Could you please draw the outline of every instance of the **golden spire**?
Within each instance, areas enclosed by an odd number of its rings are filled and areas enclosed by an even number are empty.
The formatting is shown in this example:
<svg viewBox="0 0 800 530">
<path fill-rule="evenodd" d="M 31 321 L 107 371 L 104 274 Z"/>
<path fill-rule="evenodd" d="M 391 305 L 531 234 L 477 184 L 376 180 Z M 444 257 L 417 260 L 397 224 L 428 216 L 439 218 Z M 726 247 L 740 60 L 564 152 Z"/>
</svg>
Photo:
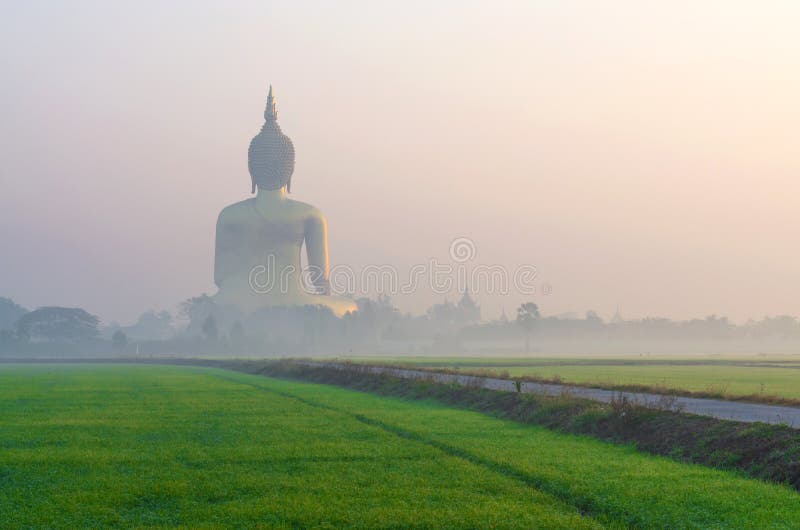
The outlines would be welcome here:
<svg viewBox="0 0 800 530">
<path fill-rule="evenodd" d="M 270 86 L 267 101 L 266 110 L 265 108 L 264 116 L 265 120 L 270 121 L 277 121 L 277 115 L 275 99 L 273 95 L 273 89 L 271 84 Z"/>
</svg>

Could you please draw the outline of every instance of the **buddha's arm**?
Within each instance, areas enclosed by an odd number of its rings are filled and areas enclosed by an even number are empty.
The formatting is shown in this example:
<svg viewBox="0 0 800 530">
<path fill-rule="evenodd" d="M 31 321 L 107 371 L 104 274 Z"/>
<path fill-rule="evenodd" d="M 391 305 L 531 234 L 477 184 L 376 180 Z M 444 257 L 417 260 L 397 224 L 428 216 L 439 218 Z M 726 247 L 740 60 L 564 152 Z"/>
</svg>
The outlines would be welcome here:
<svg viewBox="0 0 800 530">
<path fill-rule="evenodd" d="M 307 252 L 308 261 L 315 287 L 322 294 L 328 295 L 330 293 L 329 282 L 329 263 L 327 243 L 327 224 L 325 218 L 319 213 L 315 213 L 305 222 L 305 241 Z"/>
<path fill-rule="evenodd" d="M 221 288 L 223 281 L 229 277 L 233 271 L 234 262 L 232 254 L 234 246 L 229 228 L 221 214 L 218 219 L 216 228 L 215 249 L 214 281 L 218 288 Z"/>
</svg>

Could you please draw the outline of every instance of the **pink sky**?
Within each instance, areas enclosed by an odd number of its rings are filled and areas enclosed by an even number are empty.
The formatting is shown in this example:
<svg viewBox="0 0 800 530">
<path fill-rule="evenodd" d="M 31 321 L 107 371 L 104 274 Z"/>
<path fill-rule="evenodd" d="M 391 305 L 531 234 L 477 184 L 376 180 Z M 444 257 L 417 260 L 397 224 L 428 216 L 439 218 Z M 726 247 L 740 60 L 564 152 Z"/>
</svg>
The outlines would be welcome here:
<svg viewBox="0 0 800 530">
<path fill-rule="evenodd" d="M 246 148 L 261 126 L 267 85 L 276 86 L 280 126 L 294 141 L 298 159 L 292 197 L 315 204 L 328 216 L 332 262 L 360 268 L 371 263 L 406 267 L 446 255 L 454 237 L 471 237 L 479 250 L 474 264 L 535 265 L 552 294 L 533 296 L 546 314 L 593 309 L 608 317 L 618 304 L 626 318 L 653 315 L 684 318 L 724 313 L 739 321 L 768 314 L 800 314 L 800 255 L 796 242 L 800 216 L 800 154 L 797 129 L 800 122 L 800 5 L 795 2 L 453 2 L 377 2 L 252 2 L 231 6 L 199 2 L 161 6 L 91 2 L 8 6 L 0 23 L 2 46 L 0 212 L 0 294 L 31 308 L 42 305 L 81 306 L 109 320 L 130 321 L 147 308 L 170 309 L 186 297 L 214 290 L 212 279 L 214 224 L 222 206 L 249 196 Z M 527 298 L 515 293 L 504 296 L 478 295 L 487 318 Z M 419 313 L 440 297 L 423 290 L 395 299 L 402 309 Z"/>
</svg>

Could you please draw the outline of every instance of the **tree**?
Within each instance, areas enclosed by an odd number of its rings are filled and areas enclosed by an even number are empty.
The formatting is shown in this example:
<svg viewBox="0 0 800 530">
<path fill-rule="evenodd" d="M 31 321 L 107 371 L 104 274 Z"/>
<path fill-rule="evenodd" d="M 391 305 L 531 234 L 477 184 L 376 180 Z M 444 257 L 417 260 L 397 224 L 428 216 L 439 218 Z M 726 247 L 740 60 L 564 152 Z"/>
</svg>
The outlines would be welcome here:
<svg viewBox="0 0 800 530">
<path fill-rule="evenodd" d="M 19 319 L 28 312 L 26 309 L 18 305 L 10 299 L 6 298 L 0 297 L 0 331 L 5 330 L 13 331 Z"/>
<path fill-rule="evenodd" d="M 236 320 L 230 329 L 229 334 L 229 338 L 232 345 L 236 347 L 242 347 L 245 343 L 246 339 L 244 329 L 240 321 Z"/>
<path fill-rule="evenodd" d="M 19 320 L 17 328 L 18 336 L 34 339 L 41 338 L 54 342 L 58 341 L 77 342 L 83 340 L 88 340 L 98 337 L 99 318 L 79 308 L 51 307 L 43 307 L 26 314 Z"/>
<path fill-rule="evenodd" d="M 200 296 L 191 298 L 186 300 L 180 304 L 180 314 L 189 320 L 188 331 L 192 334 L 202 330 L 202 326 L 209 316 L 219 313 L 218 312 L 214 299 L 204 294 Z"/>
<path fill-rule="evenodd" d="M 399 311 L 393 304 L 390 297 L 384 294 L 379 294 L 378 298 L 374 300 L 365 297 L 357 300 L 358 310 L 352 317 L 351 320 L 355 320 L 361 333 L 372 342 L 379 343 L 382 337 L 384 330 L 392 324 L 400 315 Z"/>
<path fill-rule="evenodd" d="M 115 348 L 120 349 L 124 348 L 127 344 L 128 341 L 127 336 L 124 332 L 120 330 L 116 330 L 112 336 L 112 344 Z"/>
<path fill-rule="evenodd" d="M 168 338 L 173 334 L 172 321 L 172 316 L 169 312 L 165 311 L 158 312 L 151 310 L 145 312 L 140 315 L 136 323 L 126 329 L 127 333 L 134 338 L 152 340 L 164 340 Z"/>
<path fill-rule="evenodd" d="M 202 330 L 206 338 L 213 341 L 217 339 L 218 335 L 218 329 L 216 321 L 213 315 L 209 315 L 204 321 L 202 326 Z"/>
<path fill-rule="evenodd" d="M 537 305 L 531 301 L 520 305 L 517 311 L 517 323 L 525 330 L 525 352 L 529 354 L 530 348 L 530 336 L 536 322 L 540 317 L 540 313 Z"/>
<path fill-rule="evenodd" d="M 438 324 L 450 324 L 456 320 L 457 310 L 456 305 L 451 303 L 446 299 L 440 304 L 435 304 L 427 310 L 427 314 L 430 319 Z"/>
<path fill-rule="evenodd" d="M 10 344 L 14 342 L 15 338 L 14 333 L 11 331 L 3 328 L 0 332 L 0 347 L 4 344 Z"/>
</svg>

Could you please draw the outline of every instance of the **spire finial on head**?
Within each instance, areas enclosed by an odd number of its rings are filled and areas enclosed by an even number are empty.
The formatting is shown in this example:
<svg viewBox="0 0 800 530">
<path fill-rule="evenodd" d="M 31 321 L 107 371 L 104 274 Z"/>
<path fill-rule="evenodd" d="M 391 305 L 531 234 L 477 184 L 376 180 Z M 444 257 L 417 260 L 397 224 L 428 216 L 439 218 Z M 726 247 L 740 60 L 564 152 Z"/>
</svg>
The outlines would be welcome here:
<svg viewBox="0 0 800 530">
<path fill-rule="evenodd" d="M 252 139 L 248 153 L 248 166 L 252 183 L 251 191 L 255 192 L 257 187 L 269 190 L 277 190 L 284 186 L 290 192 L 291 177 L 294 171 L 295 155 L 292 142 L 282 131 L 277 122 L 277 114 L 273 89 L 270 84 L 267 100 L 267 104 L 264 114 L 265 121 L 259 133 Z"/>
<path fill-rule="evenodd" d="M 271 83 L 270 85 L 266 108 L 264 114 L 265 120 L 270 121 L 277 121 L 277 113 L 276 108 L 275 99 L 273 95 L 273 89 Z"/>
</svg>

